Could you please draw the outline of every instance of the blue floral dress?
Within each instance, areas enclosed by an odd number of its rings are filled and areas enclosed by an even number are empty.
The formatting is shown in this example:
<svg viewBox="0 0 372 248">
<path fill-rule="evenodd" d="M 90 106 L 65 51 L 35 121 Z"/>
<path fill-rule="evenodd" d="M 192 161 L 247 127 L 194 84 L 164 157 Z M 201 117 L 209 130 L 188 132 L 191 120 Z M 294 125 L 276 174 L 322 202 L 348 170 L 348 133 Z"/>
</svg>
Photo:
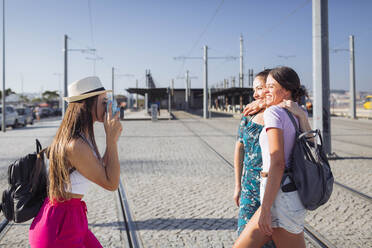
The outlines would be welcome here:
<svg viewBox="0 0 372 248">
<path fill-rule="evenodd" d="M 238 236 L 242 232 L 245 226 L 259 207 L 260 205 L 260 173 L 262 169 L 262 159 L 261 150 L 259 142 L 259 135 L 264 127 L 251 121 L 251 117 L 242 117 L 239 127 L 237 139 L 244 145 L 244 155 L 243 170 L 241 180 L 241 191 L 238 221 Z"/>
</svg>

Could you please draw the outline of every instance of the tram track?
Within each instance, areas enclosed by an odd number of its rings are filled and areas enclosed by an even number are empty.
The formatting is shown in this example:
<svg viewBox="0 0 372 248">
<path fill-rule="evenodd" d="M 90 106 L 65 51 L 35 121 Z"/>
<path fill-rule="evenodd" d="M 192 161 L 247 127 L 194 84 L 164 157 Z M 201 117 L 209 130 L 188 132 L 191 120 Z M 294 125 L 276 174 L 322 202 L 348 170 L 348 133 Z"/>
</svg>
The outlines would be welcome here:
<svg viewBox="0 0 372 248">
<path fill-rule="evenodd" d="M 315 231 L 311 226 L 306 223 L 304 232 L 311 240 L 314 245 L 318 247 L 325 248 L 334 248 L 337 246 L 335 246 L 327 239 Z M 188 130 L 201 140 L 204 144 L 218 156 L 221 160 L 225 162 L 225 164 L 233 170 L 234 168 L 233 164 L 229 161 L 221 154 L 212 147 L 209 143 L 193 130 L 184 122 L 180 120 L 179 120 L 186 128 Z"/>
<path fill-rule="evenodd" d="M 305 223 L 304 230 L 305 235 L 311 240 L 311 243 L 317 247 L 328 248 L 335 248 L 336 246 L 329 240 L 307 223 Z M 224 161 L 226 165 L 233 169 L 235 168 L 232 163 L 221 154 L 213 147 L 200 135 L 190 128 L 187 124 L 191 122 L 186 122 L 179 120 L 186 128 L 188 130 L 201 140 L 205 145 L 217 155 L 220 159 Z M 343 184 L 339 182 L 335 181 L 335 185 L 336 185 L 345 190 L 371 203 L 371 197 L 358 191 Z M 223 130 L 207 123 L 195 117 L 188 113 L 187 114 L 188 116 L 195 120 L 199 123 L 201 123 L 218 131 L 226 136 L 231 136 L 231 134 L 228 134 Z"/>
<path fill-rule="evenodd" d="M 119 210 L 120 220 L 123 224 L 123 228 L 124 230 L 122 240 L 124 248 L 139 248 L 143 247 L 142 243 L 137 233 L 135 224 L 133 219 L 124 187 L 121 180 L 119 186 L 118 191 L 118 204 Z M 3 239 L 11 228 L 16 226 L 17 224 L 7 220 L 0 212 L 1 217 L 0 218 L 0 241 Z"/>
<path fill-rule="evenodd" d="M 123 184 L 122 183 L 120 179 L 120 181 L 118 190 L 118 194 L 120 203 L 122 217 L 124 221 L 124 224 L 126 233 L 126 237 L 125 241 L 127 246 L 124 247 L 135 248 L 140 248 L 142 247 L 142 243 L 139 238 L 138 233 L 137 235 L 135 224 L 130 210 L 128 201 Z"/>
<path fill-rule="evenodd" d="M 369 202 L 370 203 L 372 203 L 372 197 L 353 188 L 345 184 L 335 180 L 334 183 L 336 185 L 344 190 L 348 191 L 348 192 L 353 194 Z M 190 113 L 186 113 L 189 117 L 199 122 L 200 123 L 202 123 L 207 126 L 212 128 L 217 131 L 223 134 L 225 135 L 223 136 L 230 136 L 231 138 L 231 134 L 227 133 L 223 130 L 210 124 L 195 117 L 191 114 Z M 220 155 L 218 156 L 223 156 L 221 155 Z"/>
</svg>

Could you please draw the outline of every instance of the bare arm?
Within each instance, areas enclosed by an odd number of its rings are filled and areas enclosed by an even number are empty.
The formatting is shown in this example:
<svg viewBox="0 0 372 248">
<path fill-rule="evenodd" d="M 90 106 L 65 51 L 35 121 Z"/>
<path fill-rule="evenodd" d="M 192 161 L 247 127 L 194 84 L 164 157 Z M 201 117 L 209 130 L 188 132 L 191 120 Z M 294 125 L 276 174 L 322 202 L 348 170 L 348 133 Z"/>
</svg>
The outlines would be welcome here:
<svg viewBox="0 0 372 248">
<path fill-rule="evenodd" d="M 241 185 L 242 167 L 244 152 L 244 146 L 241 142 L 237 141 L 235 146 L 234 159 L 234 163 L 235 181 L 234 200 L 237 206 L 239 206 L 240 200 Z"/>
<path fill-rule="evenodd" d="M 270 155 L 271 162 L 266 186 L 263 200 L 261 208 L 261 212 L 259 221 L 259 225 L 260 229 L 267 235 L 272 235 L 271 220 L 271 214 L 270 210 L 273 203 L 279 190 L 282 177 L 284 172 L 285 166 L 284 149 L 283 130 L 276 128 L 268 128 L 267 131 L 268 140 Z"/>
<path fill-rule="evenodd" d="M 89 180 L 106 189 L 113 191 L 117 189 L 119 183 L 120 171 L 120 167 L 118 159 L 117 151 L 117 147 L 116 143 L 107 144 L 106 154 L 113 154 L 109 156 L 108 163 L 105 164 L 105 167 L 97 158 L 94 154 L 90 146 L 82 140 L 80 138 L 79 140 L 75 140 L 70 143 L 67 149 L 67 155 L 70 162 L 77 170 L 81 174 Z"/>
<path fill-rule="evenodd" d="M 253 101 L 246 106 L 243 111 L 243 115 L 246 116 L 252 115 L 257 113 L 259 112 L 266 107 L 266 104 L 264 100 L 260 99 L 261 100 L 257 100 Z"/>
<path fill-rule="evenodd" d="M 110 104 L 109 113 L 105 115 L 104 124 L 106 135 L 106 150 L 102 161 L 99 161 L 88 144 L 80 139 L 71 141 L 67 148 L 67 153 L 70 163 L 85 177 L 89 180 L 108 190 L 114 191 L 118 188 L 120 177 L 120 165 L 118 155 L 117 141 L 122 131 L 122 127 L 118 118 L 118 113 L 114 116 L 112 116 L 112 107 Z"/>
<path fill-rule="evenodd" d="M 311 131 L 312 130 L 308 117 L 306 113 L 296 102 L 289 100 L 283 100 L 283 102 L 278 105 L 280 106 L 287 109 L 289 111 L 295 116 L 296 116 L 299 122 L 300 131 L 303 132 Z M 309 137 L 312 137 L 310 133 Z"/>
</svg>

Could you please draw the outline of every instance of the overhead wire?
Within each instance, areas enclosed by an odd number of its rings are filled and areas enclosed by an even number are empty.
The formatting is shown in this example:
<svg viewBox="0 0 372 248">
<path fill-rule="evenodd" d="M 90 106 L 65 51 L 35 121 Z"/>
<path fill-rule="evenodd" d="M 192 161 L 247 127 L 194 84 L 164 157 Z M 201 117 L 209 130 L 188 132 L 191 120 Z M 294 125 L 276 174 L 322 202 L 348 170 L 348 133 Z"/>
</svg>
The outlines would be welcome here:
<svg viewBox="0 0 372 248">
<path fill-rule="evenodd" d="M 280 18 L 278 22 L 277 22 L 272 26 L 268 28 L 260 34 L 259 34 L 254 38 L 250 40 L 248 40 L 250 43 L 259 41 L 260 39 L 264 37 L 269 33 L 273 31 L 284 23 L 288 18 L 292 16 L 307 5 L 307 4 L 311 2 L 311 0 L 306 0 L 300 4 L 287 14 L 281 18 Z M 245 47 L 247 42 L 244 42 L 243 45 L 243 61 L 246 66 L 247 63 L 248 51 Z M 243 72 L 244 74 L 246 73 L 244 72 Z"/>
<path fill-rule="evenodd" d="M 222 6 L 224 2 L 224 0 L 221 0 L 221 1 L 217 7 L 213 14 L 209 20 L 207 24 L 202 31 L 187 54 L 186 58 L 187 57 L 189 57 L 195 48 L 199 43 L 201 39 L 205 34 L 217 15 Z M 181 65 L 179 72 L 177 76 L 178 77 L 180 76 L 183 70 L 186 63 L 186 60 L 184 59 Z"/>
<path fill-rule="evenodd" d="M 94 48 L 95 46 L 94 36 L 93 29 L 92 13 L 91 6 L 91 2 L 92 1 L 88 0 L 88 4 L 89 18 L 90 27 L 91 41 Z"/>
</svg>

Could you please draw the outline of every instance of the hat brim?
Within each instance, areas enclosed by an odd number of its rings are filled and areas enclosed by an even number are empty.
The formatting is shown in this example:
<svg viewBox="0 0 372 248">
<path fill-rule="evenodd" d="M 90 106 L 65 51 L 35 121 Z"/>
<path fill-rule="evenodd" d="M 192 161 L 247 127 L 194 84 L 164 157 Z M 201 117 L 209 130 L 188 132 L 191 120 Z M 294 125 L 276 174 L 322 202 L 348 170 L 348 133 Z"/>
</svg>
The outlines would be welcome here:
<svg viewBox="0 0 372 248">
<path fill-rule="evenodd" d="M 101 90 L 103 91 L 98 91 L 89 93 L 76 96 L 66 97 L 62 98 L 69 103 L 78 101 L 82 100 L 98 95 L 108 92 L 112 92 L 112 90 Z"/>
</svg>

